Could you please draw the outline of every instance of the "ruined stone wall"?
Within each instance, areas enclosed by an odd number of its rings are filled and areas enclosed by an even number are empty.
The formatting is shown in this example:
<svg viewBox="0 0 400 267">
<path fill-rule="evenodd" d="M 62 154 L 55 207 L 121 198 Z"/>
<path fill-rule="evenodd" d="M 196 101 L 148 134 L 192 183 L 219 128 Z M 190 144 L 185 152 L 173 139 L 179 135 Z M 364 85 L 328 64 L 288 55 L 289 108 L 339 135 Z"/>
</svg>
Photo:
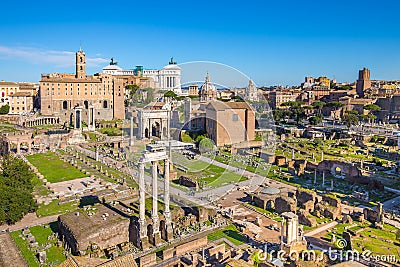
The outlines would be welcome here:
<svg viewBox="0 0 400 267">
<path fill-rule="evenodd" d="M 207 236 L 206 237 L 200 238 L 187 243 L 176 247 L 176 255 L 182 255 L 188 252 L 198 249 L 207 245 L 208 241 Z"/>
<path fill-rule="evenodd" d="M 288 197 L 277 197 L 275 201 L 275 212 L 276 212 L 280 214 L 284 212 L 296 212 L 296 200 Z"/>
</svg>

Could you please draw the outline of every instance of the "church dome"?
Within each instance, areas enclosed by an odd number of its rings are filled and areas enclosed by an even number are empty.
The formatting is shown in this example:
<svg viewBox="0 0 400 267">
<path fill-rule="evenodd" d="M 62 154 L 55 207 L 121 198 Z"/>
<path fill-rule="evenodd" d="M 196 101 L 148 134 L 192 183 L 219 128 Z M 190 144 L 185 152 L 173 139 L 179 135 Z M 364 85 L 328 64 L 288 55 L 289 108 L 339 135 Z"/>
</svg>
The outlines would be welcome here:
<svg viewBox="0 0 400 267">
<path fill-rule="evenodd" d="M 216 91 L 216 86 L 211 83 L 209 74 L 207 73 L 206 79 L 205 83 L 201 86 L 201 91 L 207 92 L 210 91 Z"/>
</svg>

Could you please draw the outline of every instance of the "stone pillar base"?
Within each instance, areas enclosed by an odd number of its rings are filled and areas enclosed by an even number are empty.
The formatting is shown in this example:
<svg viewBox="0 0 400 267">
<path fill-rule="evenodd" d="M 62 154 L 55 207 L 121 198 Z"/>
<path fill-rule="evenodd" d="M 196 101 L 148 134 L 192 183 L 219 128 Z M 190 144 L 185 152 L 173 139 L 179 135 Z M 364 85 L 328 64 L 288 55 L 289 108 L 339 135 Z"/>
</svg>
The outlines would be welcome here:
<svg viewBox="0 0 400 267">
<path fill-rule="evenodd" d="M 162 243 L 162 241 L 161 237 L 160 232 L 157 232 L 153 234 L 153 238 L 152 243 L 155 247 L 156 246 Z"/>
<path fill-rule="evenodd" d="M 140 238 L 141 240 L 141 244 L 142 250 L 143 250 L 147 249 L 151 247 L 151 243 L 150 245 L 147 235 L 146 237 L 142 237 Z"/>
<path fill-rule="evenodd" d="M 166 232 L 166 241 L 171 241 L 175 238 L 173 238 L 173 233 L 172 229 L 169 229 L 169 227 L 167 227 Z"/>
</svg>

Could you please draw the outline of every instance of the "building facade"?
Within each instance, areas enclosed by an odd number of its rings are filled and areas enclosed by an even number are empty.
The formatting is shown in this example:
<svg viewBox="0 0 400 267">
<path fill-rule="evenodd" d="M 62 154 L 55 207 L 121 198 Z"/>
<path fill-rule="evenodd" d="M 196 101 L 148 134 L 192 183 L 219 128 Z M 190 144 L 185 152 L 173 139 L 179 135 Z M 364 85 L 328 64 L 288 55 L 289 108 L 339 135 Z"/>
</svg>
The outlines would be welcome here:
<svg viewBox="0 0 400 267">
<path fill-rule="evenodd" d="M 256 86 L 252 80 L 250 78 L 249 83 L 245 90 L 245 100 L 250 101 L 259 101 L 258 90 Z"/>
<path fill-rule="evenodd" d="M 101 73 L 93 75 L 86 75 L 86 57 L 84 52 L 81 50 L 76 53 L 76 74 L 61 74 L 57 73 L 51 74 L 42 74 L 40 82 L 40 94 L 41 114 L 47 116 L 57 116 L 61 119 L 61 123 L 70 123 L 72 116 L 74 107 L 78 106 L 82 106 L 84 110 L 82 120 L 87 123 L 89 106 L 93 106 L 95 114 L 97 120 L 105 120 L 124 119 L 125 115 L 124 102 L 124 80 L 109 74 Z"/>
<path fill-rule="evenodd" d="M 34 107 L 34 96 L 27 92 L 18 92 L 14 94 L 12 94 L 9 98 L 9 104 L 10 108 L 9 110 L 9 114 L 13 115 L 17 115 L 29 113 L 29 112 L 33 111 Z"/>
<path fill-rule="evenodd" d="M 251 107 L 245 102 L 233 102 L 211 101 L 206 108 L 206 131 L 210 139 L 214 141 L 217 146 L 231 145 L 254 140 L 255 136 L 255 113 Z"/>
<path fill-rule="evenodd" d="M 19 91 L 19 84 L 14 82 L 10 82 L 2 81 L 0 83 L 0 106 L 9 105 L 10 103 L 10 96 L 11 96 Z"/>
<path fill-rule="evenodd" d="M 154 88 L 157 90 L 162 90 L 173 91 L 178 94 L 182 94 L 181 85 L 181 68 L 173 61 L 172 57 L 168 65 L 164 67 L 160 70 L 150 70 L 142 69 L 141 71 L 143 77 L 147 77 L 151 78 L 154 83 Z"/>
<path fill-rule="evenodd" d="M 200 101 L 205 101 L 216 100 L 217 98 L 217 90 L 214 84 L 211 82 L 209 74 L 207 73 L 205 82 L 204 83 L 201 87 L 199 94 L 200 94 Z"/>
</svg>

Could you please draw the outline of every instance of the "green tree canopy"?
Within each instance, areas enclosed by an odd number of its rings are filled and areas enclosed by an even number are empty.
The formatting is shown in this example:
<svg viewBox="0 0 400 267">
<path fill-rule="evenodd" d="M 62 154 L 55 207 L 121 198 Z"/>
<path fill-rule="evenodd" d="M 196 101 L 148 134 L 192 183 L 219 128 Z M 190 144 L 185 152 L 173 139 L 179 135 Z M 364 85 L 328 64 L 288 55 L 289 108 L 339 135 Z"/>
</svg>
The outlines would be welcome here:
<svg viewBox="0 0 400 267">
<path fill-rule="evenodd" d="M 342 122 L 349 128 L 354 125 L 358 124 L 359 120 L 357 115 L 351 114 L 345 114 L 342 118 Z"/>
<path fill-rule="evenodd" d="M 166 91 L 168 92 L 164 93 L 164 97 L 170 97 L 175 99 L 177 96 L 177 94 L 175 92 L 171 91 Z"/>
<path fill-rule="evenodd" d="M 323 120 L 324 118 L 322 114 L 317 114 L 314 116 L 310 117 L 309 121 L 311 125 L 316 125 L 320 124 Z"/>
<path fill-rule="evenodd" d="M 372 111 L 377 111 L 381 110 L 381 107 L 375 104 L 368 104 L 364 106 L 364 109 Z"/>
<path fill-rule="evenodd" d="M 9 105 L 3 105 L 5 106 L 1 106 L 0 109 L 0 115 L 4 115 L 9 113 L 9 109 L 10 109 Z"/>
<path fill-rule="evenodd" d="M 329 102 L 325 105 L 328 107 L 331 107 L 335 109 L 337 109 L 344 106 L 344 104 L 340 102 L 334 101 L 333 102 Z"/>
<path fill-rule="evenodd" d="M 359 112 L 356 110 L 346 110 L 345 113 L 350 114 L 359 115 Z"/>
<path fill-rule="evenodd" d="M 26 214 L 33 211 L 38 207 L 32 196 L 33 188 L 32 180 L 34 177 L 34 173 L 30 170 L 28 165 L 22 160 L 11 156 L 7 156 L 2 159 L 0 170 L 2 170 L 0 173 L 0 224 L 6 223 L 11 224 L 18 221 Z"/>
<path fill-rule="evenodd" d="M 326 103 L 319 101 L 315 102 L 313 102 L 312 105 L 313 108 L 317 110 L 321 110 L 326 104 Z"/>
</svg>

